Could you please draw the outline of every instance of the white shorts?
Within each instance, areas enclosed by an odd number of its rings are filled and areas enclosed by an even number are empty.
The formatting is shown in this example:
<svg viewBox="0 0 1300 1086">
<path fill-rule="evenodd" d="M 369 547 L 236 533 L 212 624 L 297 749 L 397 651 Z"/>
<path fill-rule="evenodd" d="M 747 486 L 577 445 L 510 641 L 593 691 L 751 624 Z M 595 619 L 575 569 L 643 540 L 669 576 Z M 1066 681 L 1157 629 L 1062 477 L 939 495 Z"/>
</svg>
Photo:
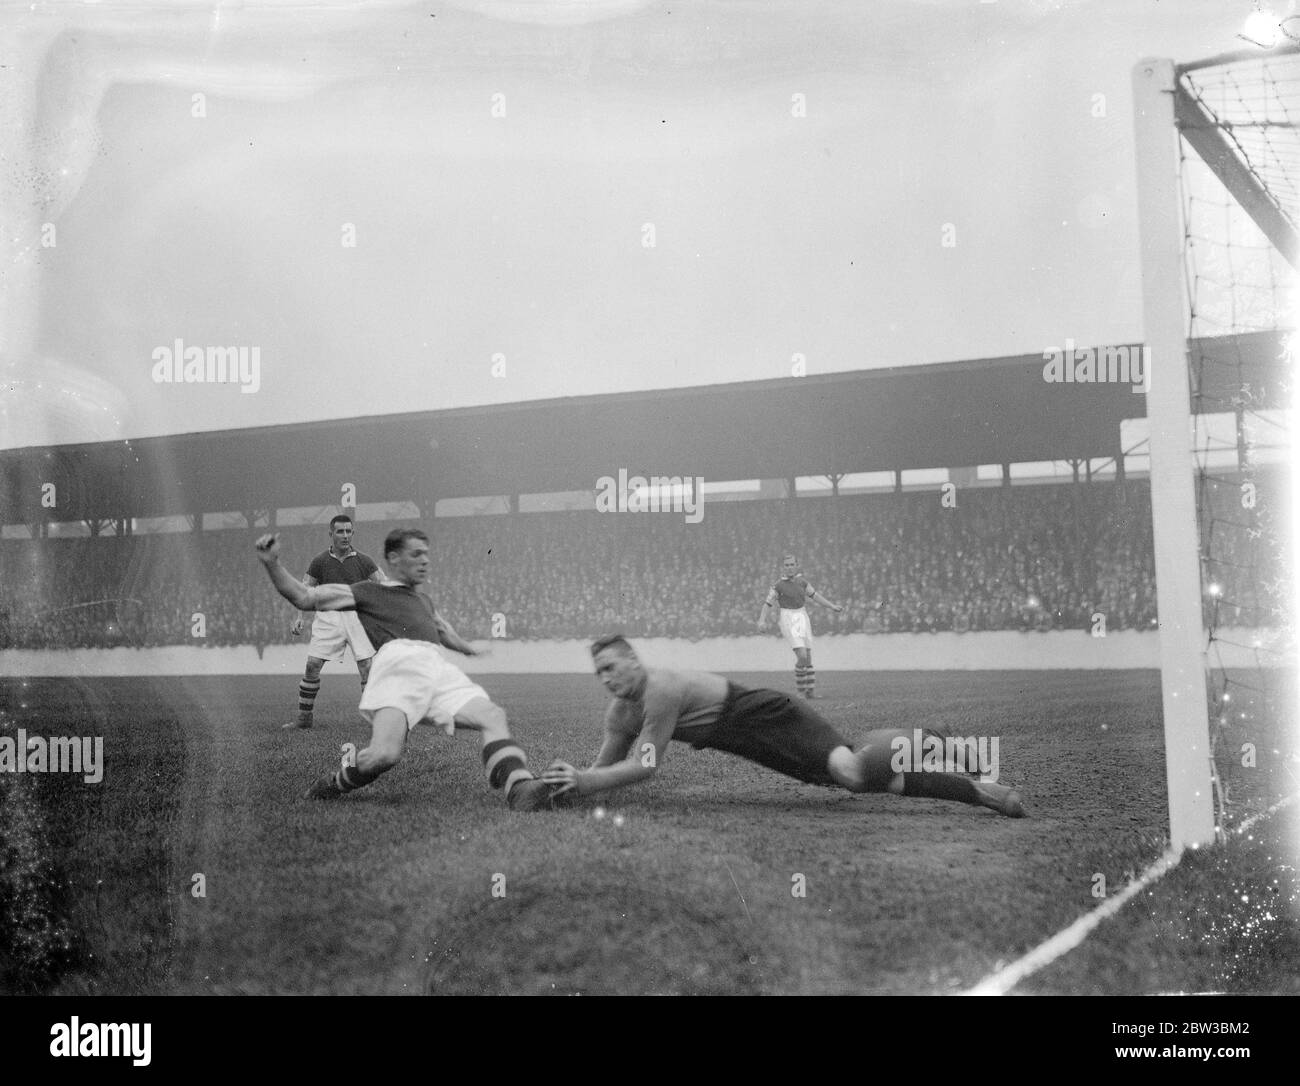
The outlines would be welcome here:
<svg viewBox="0 0 1300 1086">
<path fill-rule="evenodd" d="M 311 634 L 311 641 L 308 651 L 310 657 L 330 661 L 343 661 L 345 647 L 350 648 L 356 661 L 375 656 L 375 651 L 355 611 L 323 611 L 315 613 Z"/>
<path fill-rule="evenodd" d="M 403 639 L 397 639 L 384 644 L 375 656 L 359 708 L 365 719 L 372 722 L 375 711 L 384 708 L 398 708 L 406 715 L 408 731 L 428 717 L 451 735 L 454 731 L 454 716 L 467 704 L 476 698 L 488 699 L 486 692 L 455 665 L 446 659 L 438 648 L 428 642 Z"/>
<path fill-rule="evenodd" d="M 780 608 L 779 623 L 782 634 L 788 639 L 792 647 L 797 648 L 812 649 L 812 637 L 810 620 L 806 608 L 792 609 Z"/>
</svg>

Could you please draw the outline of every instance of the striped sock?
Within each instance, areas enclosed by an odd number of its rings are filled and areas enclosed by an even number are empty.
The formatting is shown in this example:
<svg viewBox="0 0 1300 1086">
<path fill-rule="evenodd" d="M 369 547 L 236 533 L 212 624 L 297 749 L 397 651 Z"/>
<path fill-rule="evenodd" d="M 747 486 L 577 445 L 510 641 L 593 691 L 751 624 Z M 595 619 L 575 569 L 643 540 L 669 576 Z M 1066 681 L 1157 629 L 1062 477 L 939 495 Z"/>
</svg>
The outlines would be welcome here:
<svg viewBox="0 0 1300 1086">
<path fill-rule="evenodd" d="M 364 772 L 354 765 L 342 767 L 335 775 L 335 783 L 340 792 L 346 793 L 360 788 L 371 783 L 378 778 L 381 774 L 377 772 Z"/>
<path fill-rule="evenodd" d="M 805 696 L 812 696 L 815 689 L 815 670 L 812 665 L 808 665 L 804 670 L 805 690 L 804 689 Z"/>
<path fill-rule="evenodd" d="M 309 718 L 313 712 L 314 702 L 319 692 L 322 681 L 318 679 L 313 681 L 302 679 L 299 685 L 298 712 Z"/>
<path fill-rule="evenodd" d="M 526 767 L 526 753 L 510 738 L 493 741 L 484 745 L 482 751 L 485 773 L 490 787 L 502 790 L 503 794 L 508 795 L 511 789 L 520 780 L 532 779 L 533 775 Z"/>
<path fill-rule="evenodd" d="M 812 675 L 812 668 L 800 665 L 796 665 L 795 669 L 795 675 L 797 691 L 801 694 L 806 696 L 811 691 L 813 682 Z"/>
</svg>

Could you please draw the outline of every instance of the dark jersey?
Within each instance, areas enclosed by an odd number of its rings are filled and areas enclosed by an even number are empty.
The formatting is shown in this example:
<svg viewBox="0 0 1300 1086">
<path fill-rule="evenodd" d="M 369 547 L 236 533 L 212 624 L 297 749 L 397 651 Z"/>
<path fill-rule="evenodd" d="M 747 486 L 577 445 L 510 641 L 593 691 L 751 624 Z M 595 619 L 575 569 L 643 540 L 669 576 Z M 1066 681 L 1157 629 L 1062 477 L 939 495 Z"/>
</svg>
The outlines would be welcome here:
<svg viewBox="0 0 1300 1086">
<path fill-rule="evenodd" d="M 373 647 L 378 651 L 388 640 L 403 639 L 426 641 L 440 646 L 441 640 L 436 623 L 434 606 L 429 597 L 406 585 L 394 584 L 381 584 L 371 581 L 363 581 L 352 586 L 352 592 L 356 602 L 356 612 Z"/>
<path fill-rule="evenodd" d="M 332 552 L 327 550 L 314 558 L 307 570 L 307 575 L 313 578 L 317 584 L 340 584 L 351 585 L 369 579 L 377 570 L 377 566 L 370 557 L 354 550 L 340 560 Z"/>
<path fill-rule="evenodd" d="M 789 579 L 783 578 L 774 585 L 772 590 L 780 607 L 784 609 L 802 609 L 805 605 L 806 599 L 812 595 L 814 591 L 802 575 L 797 575 Z"/>
</svg>

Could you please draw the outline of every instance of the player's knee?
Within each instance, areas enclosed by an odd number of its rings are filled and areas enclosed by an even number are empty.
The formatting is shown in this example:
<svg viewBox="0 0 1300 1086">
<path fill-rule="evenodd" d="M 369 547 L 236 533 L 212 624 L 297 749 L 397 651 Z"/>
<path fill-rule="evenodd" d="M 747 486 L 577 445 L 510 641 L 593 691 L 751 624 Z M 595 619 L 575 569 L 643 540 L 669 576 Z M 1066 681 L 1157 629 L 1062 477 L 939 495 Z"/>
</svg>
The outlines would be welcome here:
<svg viewBox="0 0 1300 1086">
<path fill-rule="evenodd" d="M 851 790 L 861 792 L 887 792 L 896 775 L 893 763 L 891 747 L 887 744 L 869 742 L 856 752 L 849 752 L 852 767 L 848 771 L 852 779 L 848 786 Z M 849 748 L 840 748 L 845 751 Z"/>
<path fill-rule="evenodd" d="M 834 748 L 828 759 L 828 771 L 835 782 L 852 791 L 863 791 L 862 782 L 862 775 L 857 758 L 848 746 Z"/>
<path fill-rule="evenodd" d="M 307 681 L 315 681 L 319 679 L 323 668 L 324 661 L 312 658 L 308 660 L 305 670 L 305 677 Z"/>
</svg>

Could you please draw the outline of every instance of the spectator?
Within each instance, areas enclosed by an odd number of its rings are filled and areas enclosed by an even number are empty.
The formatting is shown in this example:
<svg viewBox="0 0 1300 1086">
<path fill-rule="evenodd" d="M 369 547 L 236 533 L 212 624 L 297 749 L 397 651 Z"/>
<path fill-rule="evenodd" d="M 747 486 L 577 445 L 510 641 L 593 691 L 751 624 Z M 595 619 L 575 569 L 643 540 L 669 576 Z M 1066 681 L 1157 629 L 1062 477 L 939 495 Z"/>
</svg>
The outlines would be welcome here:
<svg viewBox="0 0 1300 1086">
<path fill-rule="evenodd" d="M 447 518 L 432 521 L 437 605 L 467 638 L 490 638 L 500 614 L 508 638 L 588 638 L 615 628 L 632 637 L 700 637 L 750 634 L 753 607 L 775 576 L 772 556 L 796 549 L 814 582 L 847 604 L 843 614 L 824 614 L 819 634 L 892 631 L 1090 629 L 1098 612 L 1109 630 L 1153 628 L 1156 619 L 1149 491 L 1145 482 L 965 489 L 958 509 L 943 509 L 932 492 L 711 504 L 696 525 L 678 515 L 575 512 Z M 244 530 L 198 533 L 0 542 L 0 648 L 277 644 L 292 641 L 285 609 L 263 590 Z M 1272 524 L 1262 522 L 1255 540 L 1243 529 L 1233 487 L 1210 488 L 1208 577 L 1219 583 L 1218 622 L 1275 625 L 1281 593 L 1268 593 L 1266 584 L 1283 581 Z M 318 529 L 306 525 L 281 532 L 288 561 L 304 567 L 316 546 Z M 379 539 L 395 524 L 369 523 L 366 536 Z M 202 613 L 205 637 L 194 638 L 195 613 Z"/>
</svg>

